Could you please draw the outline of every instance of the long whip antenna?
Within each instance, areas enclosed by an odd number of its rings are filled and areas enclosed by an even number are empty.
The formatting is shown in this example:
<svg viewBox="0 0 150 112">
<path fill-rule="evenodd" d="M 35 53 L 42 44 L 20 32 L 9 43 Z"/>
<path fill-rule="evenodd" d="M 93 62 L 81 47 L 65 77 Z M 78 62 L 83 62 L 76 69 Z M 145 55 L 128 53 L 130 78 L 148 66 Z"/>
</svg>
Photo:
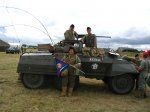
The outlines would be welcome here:
<svg viewBox="0 0 150 112">
<path fill-rule="evenodd" d="M 42 22 L 32 14 L 29 12 L 25 10 L 19 8 L 13 7 L 4 6 L 0 6 L 1 7 L 8 9 L 13 9 L 22 11 L 30 15 L 39 22 L 46 32 L 48 37 L 49 37 L 53 46 L 54 43 L 48 31 Z"/>
</svg>

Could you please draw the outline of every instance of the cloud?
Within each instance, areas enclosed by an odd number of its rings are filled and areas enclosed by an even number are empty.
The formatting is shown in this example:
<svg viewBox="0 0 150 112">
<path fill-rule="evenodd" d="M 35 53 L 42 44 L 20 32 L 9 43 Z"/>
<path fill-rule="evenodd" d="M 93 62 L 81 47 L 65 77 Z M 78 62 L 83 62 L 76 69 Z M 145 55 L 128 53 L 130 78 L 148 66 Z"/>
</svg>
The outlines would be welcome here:
<svg viewBox="0 0 150 112">
<path fill-rule="evenodd" d="M 98 41 L 101 45 L 101 47 L 106 46 L 102 43 L 111 44 L 113 47 L 127 45 L 133 47 L 137 45 L 140 47 L 147 46 L 149 45 L 148 39 L 150 36 L 150 30 L 150 17 L 149 13 L 150 9 L 148 0 L 139 0 L 141 1 L 133 0 L 127 0 L 123 1 L 117 0 L 87 0 L 89 1 L 81 0 L 72 1 L 68 0 L 28 0 L 5 0 L 0 2 L 0 4 L 6 6 L 10 6 L 19 8 L 25 10 L 29 12 L 39 19 L 46 27 L 54 41 L 57 42 L 63 38 L 63 34 L 66 29 L 68 29 L 69 25 L 73 23 L 76 26 L 75 29 L 78 33 L 86 33 L 86 27 L 89 26 L 92 28 L 93 33 L 100 35 L 108 35 L 112 36 L 112 39 L 98 39 Z M 31 28 L 14 26 L 16 28 L 7 28 L 5 33 L 8 37 L 9 41 L 11 40 L 9 37 L 15 37 L 12 40 L 20 40 L 27 43 L 42 43 L 50 42 L 49 38 L 41 32 Z M 1 8 L 0 13 L 1 16 L 0 21 L 0 25 L 4 25 L 17 24 L 24 24 L 36 27 L 44 31 L 45 31 L 39 22 L 37 21 L 30 15 L 18 10 L 14 10 L 10 9 L 6 10 Z"/>
<path fill-rule="evenodd" d="M 131 28 L 130 28 L 126 31 L 120 34 L 120 36 L 113 36 L 111 40 L 110 38 L 110 41 L 108 41 L 104 39 L 103 38 L 103 42 L 107 43 L 122 44 L 135 45 L 139 45 L 150 44 L 150 31 L 144 28 L 137 28 L 133 27 Z M 97 41 L 100 42 L 102 41 Z"/>
<path fill-rule="evenodd" d="M 150 36 L 146 37 L 144 37 L 136 39 L 132 38 L 134 39 L 130 38 L 132 39 L 128 39 L 124 37 L 125 38 L 116 37 L 113 39 L 108 40 L 110 41 L 106 40 L 103 39 L 103 41 L 101 40 L 97 41 L 100 43 L 107 43 L 111 44 L 109 43 L 114 44 L 120 44 L 124 45 L 122 44 L 135 45 L 139 45 L 150 44 Z"/>
<path fill-rule="evenodd" d="M 0 31 L 1 33 L 5 33 L 6 31 L 5 27 L 1 27 L 0 25 Z"/>
</svg>

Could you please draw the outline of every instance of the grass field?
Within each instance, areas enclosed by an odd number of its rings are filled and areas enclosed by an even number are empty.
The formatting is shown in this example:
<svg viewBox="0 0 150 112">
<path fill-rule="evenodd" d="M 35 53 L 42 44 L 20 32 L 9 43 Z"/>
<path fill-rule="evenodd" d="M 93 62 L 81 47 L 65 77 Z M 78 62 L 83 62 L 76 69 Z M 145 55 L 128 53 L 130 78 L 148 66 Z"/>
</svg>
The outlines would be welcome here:
<svg viewBox="0 0 150 112">
<path fill-rule="evenodd" d="M 109 91 L 107 86 L 103 83 L 94 79 L 89 79 L 81 78 L 81 86 L 78 90 L 74 92 L 74 96 L 72 97 L 59 97 L 60 91 L 56 90 L 53 86 L 50 85 L 49 87 L 43 89 L 33 90 L 26 89 L 17 79 L 18 78 L 18 74 L 16 72 L 17 64 L 19 59 L 19 55 L 17 54 L 10 54 L 0 53 L 0 112 L 150 112 L 150 97 L 146 99 L 140 100 L 142 99 L 136 99 L 133 94 L 133 92 L 127 95 L 116 95 L 112 93 Z"/>
</svg>

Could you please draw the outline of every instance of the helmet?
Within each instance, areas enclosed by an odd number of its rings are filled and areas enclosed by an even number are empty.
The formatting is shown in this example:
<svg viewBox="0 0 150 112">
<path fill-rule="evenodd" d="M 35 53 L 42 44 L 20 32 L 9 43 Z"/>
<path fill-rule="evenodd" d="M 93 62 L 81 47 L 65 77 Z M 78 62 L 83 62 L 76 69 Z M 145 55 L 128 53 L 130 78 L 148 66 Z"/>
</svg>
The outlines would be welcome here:
<svg viewBox="0 0 150 112">
<path fill-rule="evenodd" d="M 143 58 L 147 58 L 149 55 L 149 51 L 144 51 L 143 54 Z"/>
</svg>

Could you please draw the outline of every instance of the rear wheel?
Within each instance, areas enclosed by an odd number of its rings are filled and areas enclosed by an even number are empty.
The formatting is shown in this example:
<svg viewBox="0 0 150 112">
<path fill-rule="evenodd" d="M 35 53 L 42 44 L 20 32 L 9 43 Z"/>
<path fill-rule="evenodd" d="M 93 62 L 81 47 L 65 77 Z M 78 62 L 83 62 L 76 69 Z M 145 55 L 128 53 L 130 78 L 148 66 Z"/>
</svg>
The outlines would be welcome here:
<svg viewBox="0 0 150 112">
<path fill-rule="evenodd" d="M 134 81 L 134 80 L 131 75 L 126 75 L 128 74 L 124 75 L 116 76 L 110 78 L 109 80 L 109 84 L 108 82 L 110 88 L 114 93 L 121 94 L 126 94 L 130 92 L 131 92 L 134 87 L 135 82 Z"/>
<path fill-rule="evenodd" d="M 23 83 L 23 85 L 27 88 L 32 89 L 36 89 L 42 87 L 44 84 L 44 75 L 40 75 L 30 74 L 23 74 L 21 75 L 21 79 Z"/>
</svg>

